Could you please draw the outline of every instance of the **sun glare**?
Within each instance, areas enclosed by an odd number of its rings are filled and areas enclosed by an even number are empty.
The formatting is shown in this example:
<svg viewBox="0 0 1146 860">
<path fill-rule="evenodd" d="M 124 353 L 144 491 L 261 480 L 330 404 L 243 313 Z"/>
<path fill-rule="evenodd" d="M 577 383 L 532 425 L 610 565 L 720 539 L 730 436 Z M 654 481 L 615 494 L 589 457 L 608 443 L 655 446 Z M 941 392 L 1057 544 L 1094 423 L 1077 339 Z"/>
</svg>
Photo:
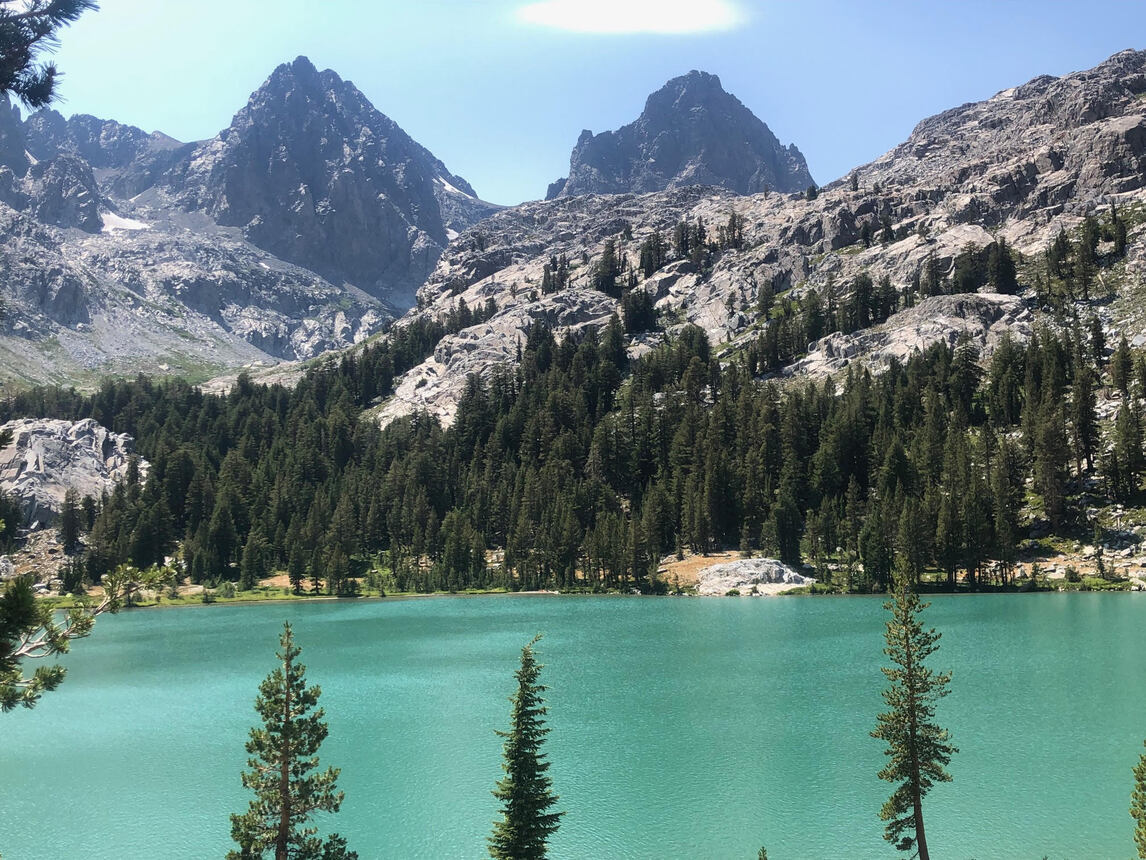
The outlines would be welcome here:
<svg viewBox="0 0 1146 860">
<path fill-rule="evenodd" d="M 733 0 L 542 0 L 518 8 L 518 18 L 527 23 L 571 32 L 601 34 L 634 34 L 639 33 L 679 35 L 731 30 L 745 22 L 746 14 Z"/>
</svg>

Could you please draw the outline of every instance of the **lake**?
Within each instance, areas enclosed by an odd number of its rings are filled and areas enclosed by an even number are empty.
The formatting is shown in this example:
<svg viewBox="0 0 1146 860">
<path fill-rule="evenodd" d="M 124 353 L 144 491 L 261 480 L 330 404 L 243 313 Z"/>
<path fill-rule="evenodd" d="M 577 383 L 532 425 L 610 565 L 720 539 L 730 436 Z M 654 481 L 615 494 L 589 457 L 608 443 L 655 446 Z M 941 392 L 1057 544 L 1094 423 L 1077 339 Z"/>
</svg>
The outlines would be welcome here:
<svg viewBox="0 0 1146 860">
<path fill-rule="evenodd" d="M 239 782 L 258 683 L 272 670 L 282 620 L 291 620 L 311 684 L 320 684 L 331 733 L 320 752 L 322 764 L 340 767 L 346 799 L 339 815 L 317 817 L 320 833 L 341 832 L 363 859 L 481 857 L 498 805 L 490 792 L 500 775 L 501 742 L 493 730 L 506 728 L 520 649 L 537 631 L 552 730 L 546 745 L 564 819 L 550 846 L 552 858 L 753 858 L 762 844 L 772 859 L 894 857 L 876 814 L 891 788 L 874 776 L 883 764 L 882 745 L 868 736 L 881 705 L 884 611 L 878 598 L 699 599 L 603 597 L 494 596 L 142 610 L 99 619 L 92 638 L 75 643 L 65 684 L 33 710 L 0 715 L 0 850 L 6 860 L 45 858 L 219 858 L 231 847 L 228 814 L 245 810 L 249 796 Z M 1146 594 L 936 596 L 924 618 L 944 634 L 932 666 L 953 670 L 952 694 L 939 705 L 939 718 L 961 750 L 949 767 L 955 781 L 934 788 L 925 805 L 931 853 L 941 858 L 1127 858 L 1134 855 L 1129 803 L 1131 772 L 1146 739 Z"/>
</svg>

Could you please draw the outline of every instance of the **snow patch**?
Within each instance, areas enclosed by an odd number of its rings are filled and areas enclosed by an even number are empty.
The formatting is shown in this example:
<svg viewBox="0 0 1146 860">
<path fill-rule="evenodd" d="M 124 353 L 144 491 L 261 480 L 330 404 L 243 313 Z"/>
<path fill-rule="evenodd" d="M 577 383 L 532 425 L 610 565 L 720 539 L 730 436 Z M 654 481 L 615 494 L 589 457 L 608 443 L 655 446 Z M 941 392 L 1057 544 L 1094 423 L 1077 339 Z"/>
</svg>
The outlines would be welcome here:
<svg viewBox="0 0 1146 860">
<path fill-rule="evenodd" d="M 460 190 L 440 176 L 435 176 L 435 181 L 441 184 L 444 190 L 466 197 L 470 197 L 472 196 Z"/>
<path fill-rule="evenodd" d="M 101 214 L 104 225 L 103 231 L 108 232 L 118 230 L 125 230 L 129 231 L 144 230 L 150 229 L 149 225 L 135 219 L 125 218 L 114 213 L 106 212 Z"/>
</svg>

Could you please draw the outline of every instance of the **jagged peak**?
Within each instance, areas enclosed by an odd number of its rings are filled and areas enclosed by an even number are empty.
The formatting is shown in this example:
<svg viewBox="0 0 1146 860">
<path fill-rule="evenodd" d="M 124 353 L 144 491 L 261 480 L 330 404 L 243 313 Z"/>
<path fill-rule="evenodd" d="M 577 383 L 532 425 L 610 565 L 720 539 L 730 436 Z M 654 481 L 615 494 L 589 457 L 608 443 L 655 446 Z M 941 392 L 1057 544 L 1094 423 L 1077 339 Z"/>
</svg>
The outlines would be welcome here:
<svg viewBox="0 0 1146 860">
<path fill-rule="evenodd" d="M 546 199 L 588 193 L 616 193 L 626 191 L 653 191 L 680 185 L 717 185 L 742 193 L 754 193 L 767 188 L 788 191 L 804 189 L 813 182 L 802 155 L 794 145 L 782 146 L 766 124 L 733 95 L 723 89 L 719 76 L 696 69 L 671 79 L 647 97 L 643 112 L 636 120 L 616 130 L 596 134 L 583 130 L 571 155 L 569 179 L 551 184 Z"/>
<path fill-rule="evenodd" d="M 665 111 L 684 111 L 699 107 L 706 107 L 722 102 L 730 102 L 742 107 L 738 99 L 724 90 L 718 76 L 703 71 L 693 70 L 686 74 L 671 79 L 647 98 L 644 111 L 644 115 Z"/>
</svg>

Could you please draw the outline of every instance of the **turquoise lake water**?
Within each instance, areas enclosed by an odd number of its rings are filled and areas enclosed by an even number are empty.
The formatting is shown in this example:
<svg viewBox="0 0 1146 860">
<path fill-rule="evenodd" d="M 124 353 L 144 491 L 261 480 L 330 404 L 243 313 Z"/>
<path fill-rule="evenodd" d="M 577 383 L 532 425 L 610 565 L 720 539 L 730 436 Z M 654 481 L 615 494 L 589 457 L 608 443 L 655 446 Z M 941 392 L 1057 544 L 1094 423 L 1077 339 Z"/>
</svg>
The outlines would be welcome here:
<svg viewBox="0 0 1146 860">
<path fill-rule="evenodd" d="M 505 728 L 520 648 L 536 631 L 546 635 L 537 649 L 549 687 L 551 775 L 566 815 L 551 845 L 552 858 L 746 858 L 765 845 L 771 859 L 897 857 L 883 839 L 877 811 L 891 788 L 874 777 L 884 761 L 881 744 L 868 736 L 881 705 L 884 611 L 876 598 L 702 599 L 508 596 L 335 603 L 272 604 L 129 612 L 99 620 L 92 638 L 75 644 L 65 684 L 32 711 L 0 715 L 0 851 L 6 860 L 45 858 L 220 858 L 230 847 L 228 814 L 246 809 L 248 797 L 239 780 L 257 685 L 271 670 L 282 620 L 292 620 L 311 683 L 321 684 L 330 730 L 320 758 L 342 769 L 343 811 L 316 821 L 322 833 L 338 830 L 362 858 L 481 858 L 497 805 L 490 791 L 500 774 L 499 728 Z M 934 666 L 953 670 L 952 694 L 940 704 L 939 717 L 961 750 L 950 766 L 954 782 L 934 788 L 925 805 L 932 856 L 939 858 L 1132 858 L 1131 773 L 1146 734 L 1146 594 L 936 597 L 925 618 L 944 633 Z"/>
</svg>

